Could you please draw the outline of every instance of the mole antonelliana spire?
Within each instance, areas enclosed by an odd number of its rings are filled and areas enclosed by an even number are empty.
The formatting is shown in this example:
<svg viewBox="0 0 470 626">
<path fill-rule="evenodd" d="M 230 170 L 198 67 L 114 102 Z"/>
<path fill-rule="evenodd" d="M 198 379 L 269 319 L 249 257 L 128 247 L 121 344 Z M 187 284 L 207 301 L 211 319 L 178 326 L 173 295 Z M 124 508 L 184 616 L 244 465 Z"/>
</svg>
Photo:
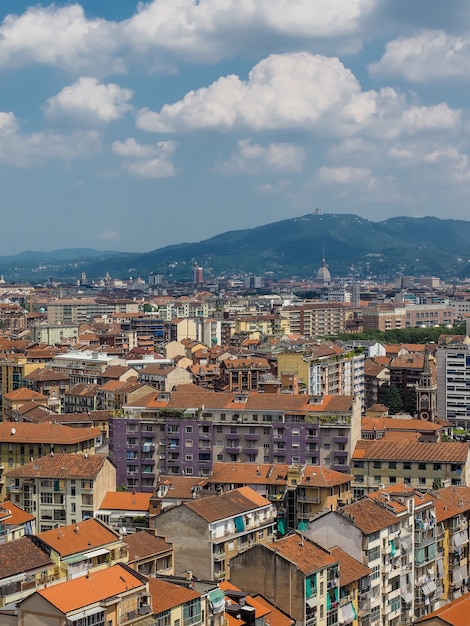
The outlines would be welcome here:
<svg viewBox="0 0 470 626">
<path fill-rule="evenodd" d="M 320 282 L 324 285 L 327 285 L 331 283 L 331 275 L 328 269 L 325 258 L 325 251 L 323 245 L 322 258 L 322 265 L 318 270 L 316 276 L 316 282 Z"/>
</svg>

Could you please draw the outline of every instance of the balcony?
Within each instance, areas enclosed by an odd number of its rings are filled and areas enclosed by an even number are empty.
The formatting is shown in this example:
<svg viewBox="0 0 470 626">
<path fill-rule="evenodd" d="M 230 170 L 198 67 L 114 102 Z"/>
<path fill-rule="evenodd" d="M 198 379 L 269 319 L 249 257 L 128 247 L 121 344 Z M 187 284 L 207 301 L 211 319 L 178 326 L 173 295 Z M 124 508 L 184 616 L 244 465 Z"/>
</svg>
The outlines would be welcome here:
<svg viewBox="0 0 470 626">
<path fill-rule="evenodd" d="M 221 570 L 223 571 L 214 572 L 214 580 L 221 580 L 225 578 L 226 574 L 225 570 Z"/>
<path fill-rule="evenodd" d="M 213 554 L 213 560 L 216 562 L 220 562 L 225 560 L 225 556 L 226 556 L 224 551 L 220 551 Z"/>
<path fill-rule="evenodd" d="M 243 451 L 245 454 L 255 456 L 258 454 L 258 448 L 257 448 L 247 447 L 249 448 L 244 448 Z"/>
<path fill-rule="evenodd" d="M 239 447 L 226 447 L 224 451 L 230 454 L 238 454 L 241 452 L 241 448 Z"/>
<path fill-rule="evenodd" d="M 346 436 L 334 436 L 333 438 L 333 442 L 336 443 L 343 444 L 347 444 L 348 442 L 348 437 Z"/>
<path fill-rule="evenodd" d="M 244 437 L 245 440 L 250 441 L 256 441 L 259 439 L 259 435 L 255 434 L 245 434 Z"/>
<path fill-rule="evenodd" d="M 297 497 L 298 502 L 302 502 L 318 504 L 320 503 L 320 498 L 318 495 L 308 494 L 298 494 Z"/>
</svg>

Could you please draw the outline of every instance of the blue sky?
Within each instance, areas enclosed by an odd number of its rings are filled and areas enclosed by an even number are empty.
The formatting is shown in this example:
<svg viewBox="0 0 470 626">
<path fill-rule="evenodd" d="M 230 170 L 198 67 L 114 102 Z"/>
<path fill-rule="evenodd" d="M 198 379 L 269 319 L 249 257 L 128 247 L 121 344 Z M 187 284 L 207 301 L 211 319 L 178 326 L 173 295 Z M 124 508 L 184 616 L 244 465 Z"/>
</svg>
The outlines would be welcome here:
<svg viewBox="0 0 470 626">
<path fill-rule="evenodd" d="M 470 121 L 466 83 L 470 68 L 470 5 L 464 0 L 268 0 L 158 0 L 136 3 L 126 0 L 88 0 L 81 3 L 30 3 L 18 0 L 3 0 L 0 6 L 0 162 L 2 254 L 77 246 L 141 252 L 184 241 L 198 241 L 228 230 L 247 228 L 309 213 L 317 207 L 327 213 L 353 213 L 375 220 L 402 215 L 467 219 L 470 184 Z"/>
</svg>

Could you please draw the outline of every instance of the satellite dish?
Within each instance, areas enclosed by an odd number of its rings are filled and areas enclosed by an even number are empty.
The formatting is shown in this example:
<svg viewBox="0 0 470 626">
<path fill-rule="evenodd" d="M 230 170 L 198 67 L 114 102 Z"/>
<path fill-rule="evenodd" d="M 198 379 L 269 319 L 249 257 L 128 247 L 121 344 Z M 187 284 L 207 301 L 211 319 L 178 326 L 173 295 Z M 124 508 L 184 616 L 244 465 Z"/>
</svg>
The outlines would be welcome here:
<svg viewBox="0 0 470 626">
<path fill-rule="evenodd" d="M 15 435 L 16 434 L 16 430 L 13 426 L 11 429 L 11 435 Z"/>
</svg>

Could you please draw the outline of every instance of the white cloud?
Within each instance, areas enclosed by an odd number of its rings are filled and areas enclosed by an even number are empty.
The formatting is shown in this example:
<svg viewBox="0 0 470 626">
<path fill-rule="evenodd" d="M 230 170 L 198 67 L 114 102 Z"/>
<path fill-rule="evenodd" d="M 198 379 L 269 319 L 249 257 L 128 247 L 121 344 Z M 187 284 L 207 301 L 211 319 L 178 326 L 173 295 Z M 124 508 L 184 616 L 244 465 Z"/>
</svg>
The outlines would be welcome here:
<svg viewBox="0 0 470 626">
<path fill-rule="evenodd" d="M 276 195 L 280 193 L 285 192 L 291 185 L 291 181 L 287 179 L 281 179 L 275 183 L 262 183 L 256 187 L 256 191 L 261 194 L 268 195 Z"/>
<path fill-rule="evenodd" d="M 128 102 L 132 98 L 133 92 L 114 83 L 103 84 L 98 82 L 96 78 L 81 77 L 73 84 L 65 87 L 56 95 L 48 99 L 45 109 L 48 116 L 53 117 L 71 117 L 86 121 L 109 123 L 120 118 L 133 107 Z"/>
<path fill-rule="evenodd" d="M 17 131 L 18 125 L 15 116 L 12 112 L 0 112 L 0 135 L 9 133 Z"/>
<path fill-rule="evenodd" d="M 285 171 L 294 172 L 301 172 L 306 155 L 304 149 L 291 143 L 271 143 L 265 147 L 258 144 L 252 144 L 250 138 L 237 141 L 238 151 L 227 160 L 215 164 L 213 170 L 228 174 L 234 174 L 239 173 L 256 175 L 267 172 L 272 172 L 276 173 Z"/>
<path fill-rule="evenodd" d="M 415 82 L 434 81 L 438 79 L 453 78 L 467 78 L 470 64 L 470 38 L 450 35 L 442 31 L 423 31 L 410 37 L 399 37 L 387 43 L 384 54 L 379 61 L 369 66 L 370 71 L 374 76 L 383 75 L 392 75 L 402 77 L 409 81 Z"/>
<path fill-rule="evenodd" d="M 136 142 L 134 138 L 129 138 L 122 142 L 117 141 L 112 144 L 112 149 L 115 154 L 124 158 L 123 166 L 129 174 L 142 178 L 160 178 L 173 177 L 176 172 L 174 165 L 172 161 L 177 145 L 175 141 L 161 141 L 154 144 L 140 144 Z"/>
<path fill-rule="evenodd" d="M 76 72 L 84 72 L 99 75 L 124 71 L 135 54 L 152 57 L 164 55 L 196 62 L 216 62 L 240 52 L 259 53 L 264 43 L 276 41 L 281 50 L 288 40 L 297 49 L 308 49 L 313 40 L 335 39 L 335 45 L 345 48 L 357 47 L 364 29 L 364 22 L 378 5 L 376 0 L 270 0 L 155 0 L 139 4 L 135 14 L 128 19 L 116 22 L 98 18 L 88 19 L 79 3 L 59 7 L 53 4 L 47 7 L 33 6 L 20 15 L 9 14 L 0 25 L 0 67 L 15 67 L 36 63 L 59 67 Z"/>
<path fill-rule="evenodd" d="M 0 67 L 16 67 L 36 63 L 54 66 L 75 71 L 92 68 L 96 71 L 105 67 L 109 71 L 117 71 L 122 68 L 118 53 L 119 40 L 117 24 L 103 19 L 87 19 L 79 3 L 62 7 L 54 5 L 47 7 L 36 6 L 28 8 L 22 15 L 7 15 L 0 26 Z"/>
<path fill-rule="evenodd" d="M 138 113 L 137 125 L 140 129 L 155 132 L 170 132 L 192 129 L 230 129 L 236 127 L 248 127 L 256 130 L 283 128 L 314 128 L 323 129 L 326 125 L 333 131 L 340 123 L 343 128 L 364 123 L 375 111 L 375 92 L 362 92 L 359 83 L 351 72 L 338 59 L 305 53 L 291 53 L 279 55 L 271 55 L 253 67 L 246 82 L 237 76 L 231 75 L 220 78 L 208 87 L 188 92 L 180 102 L 164 105 L 159 113 L 144 109 Z"/>
</svg>

